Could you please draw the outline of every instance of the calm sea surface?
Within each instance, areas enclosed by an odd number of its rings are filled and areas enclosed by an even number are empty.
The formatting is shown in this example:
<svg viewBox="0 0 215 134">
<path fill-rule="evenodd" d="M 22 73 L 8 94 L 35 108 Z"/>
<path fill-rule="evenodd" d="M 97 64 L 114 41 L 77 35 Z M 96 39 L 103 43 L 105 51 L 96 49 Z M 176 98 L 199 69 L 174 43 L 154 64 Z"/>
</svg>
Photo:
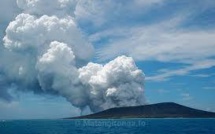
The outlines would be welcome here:
<svg viewBox="0 0 215 134">
<path fill-rule="evenodd" d="M 125 119 L 117 120 L 112 120 L 12 120 L 0 121 L 0 134 L 101 134 L 105 133 L 110 134 L 116 134 L 114 133 L 121 134 L 215 134 L 215 119 Z"/>
</svg>

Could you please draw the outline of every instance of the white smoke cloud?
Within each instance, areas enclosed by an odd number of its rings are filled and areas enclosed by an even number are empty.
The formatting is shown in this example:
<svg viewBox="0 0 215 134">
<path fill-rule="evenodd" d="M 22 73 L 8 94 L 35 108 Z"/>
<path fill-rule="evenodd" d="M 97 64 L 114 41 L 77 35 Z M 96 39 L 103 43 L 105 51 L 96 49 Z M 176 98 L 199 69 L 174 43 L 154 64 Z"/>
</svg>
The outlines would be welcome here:
<svg viewBox="0 0 215 134">
<path fill-rule="evenodd" d="M 143 88 L 144 84 L 144 75 L 142 71 L 137 68 L 132 58 L 131 57 L 121 56 L 104 65 L 93 63 L 85 64 L 89 61 L 93 54 L 93 46 L 87 41 L 79 28 L 70 13 L 73 9 L 70 10 L 70 7 L 74 7 L 74 1 L 68 0 L 57 0 L 51 1 L 35 0 L 17 0 L 18 6 L 23 9 L 25 13 L 19 14 L 8 26 L 6 30 L 6 34 L 3 39 L 4 43 L 3 49 L 0 60 L 2 64 L 0 66 L 0 85 L 4 85 L 2 89 L 0 89 L 0 98 L 11 100 L 9 93 L 7 92 L 11 85 L 15 86 L 18 90 L 27 91 L 33 91 L 36 93 L 43 93 L 60 95 L 66 98 L 72 105 L 77 107 L 82 110 L 89 109 L 94 112 L 114 107 L 140 105 L 144 104 Z M 52 2 L 52 5 L 46 9 L 45 4 Z"/>
<path fill-rule="evenodd" d="M 17 16 L 15 20 L 10 23 L 6 30 L 6 36 L 4 37 L 5 47 L 9 49 L 14 51 L 29 50 L 35 50 L 39 52 L 39 53 L 44 50 L 46 49 L 50 42 L 55 41 L 59 41 L 64 42 L 70 45 L 73 49 L 76 56 L 77 60 L 88 60 L 90 56 L 91 57 L 93 52 L 93 48 L 90 44 L 85 41 L 75 23 L 71 17 L 66 17 L 61 19 L 56 17 L 57 16 L 49 16 L 45 15 L 39 18 L 36 17 L 32 15 L 26 14 L 21 14 Z M 85 51 L 83 48 L 87 49 L 89 51 Z"/>
<path fill-rule="evenodd" d="M 45 54 L 44 53 L 40 59 L 39 59 L 37 64 L 36 67 L 37 68 L 39 72 L 38 74 L 38 78 L 40 85 L 43 90 L 54 90 L 58 92 L 61 95 L 67 98 L 74 106 L 81 107 L 81 108 L 87 105 L 86 103 L 87 101 L 87 97 L 84 92 L 82 86 L 79 82 L 78 78 L 79 74 L 78 75 L 78 70 L 75 65 L 75 57 L 71 48 L 66 45 L 67 44 L 56 42 L 57 41 L 50 43 L 50 47 Z"/>
<path fill-rule="evenodd" d="M 79 69 L 80 74 L 79 77 L 83 84 L 88 85 L 86 86 L 90 88 L 90 108 L 94 111 L 111 108 L 113 107 L 126 106 L 132 106 L 144 104 L 143 90 L 144 80 L 144 76 L 141 70 L 138 69 L 135 64 L 132 58 L 124 56 L 121 56 L 111 61 L 103 66 L 98 64 L 93 63 L 89 63 L 89 64 Z"/>
</svg>

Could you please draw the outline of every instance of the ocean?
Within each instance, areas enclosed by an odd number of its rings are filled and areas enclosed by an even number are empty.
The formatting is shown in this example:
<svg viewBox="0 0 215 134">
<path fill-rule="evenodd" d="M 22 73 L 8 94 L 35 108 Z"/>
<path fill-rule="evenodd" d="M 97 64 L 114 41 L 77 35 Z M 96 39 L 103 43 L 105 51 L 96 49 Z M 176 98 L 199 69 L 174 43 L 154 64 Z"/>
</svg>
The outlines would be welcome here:
<svg viewBox="0 0 215 134">
<path fill-rule="evenodd" d="M 4 120 L 0 121 L 0 134 L 104 134 L 102 133 L 111 134 L 215 134 L 215 119 L 125 119 L 95 120 L 65 120 L 62 119 L 58 120 Z"/>
</svg>

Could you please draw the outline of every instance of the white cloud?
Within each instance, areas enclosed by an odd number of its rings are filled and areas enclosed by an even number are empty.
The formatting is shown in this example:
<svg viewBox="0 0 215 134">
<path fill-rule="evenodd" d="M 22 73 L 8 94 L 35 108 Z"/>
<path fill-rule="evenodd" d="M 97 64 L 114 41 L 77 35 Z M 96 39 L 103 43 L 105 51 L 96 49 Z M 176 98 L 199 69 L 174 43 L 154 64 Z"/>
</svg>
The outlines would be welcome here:
<svg viewBox="0 0 215 134">
<path fill-rule="evenodd" d="M 156 4 L 161 4 L 166 1 L 164 0 L 149 0 L 151 1 L 143 0 L 134 0 L 134 3 L 138 6 L 150 6 Z"/>
<path fill-rule="evenodd" d="M 23 51 L 31 49 L 38 49 L 38 53 L 43 53 L 43 51 L 42 50 L 47 48 L 50 42 L 54 41 L 58 41 L 67 43 L 74 51 L 77 60 L 89 60 L 93 52 L 93 48 L 92 45 L 85 41 L 83 36 L 77 27 L 75 23 L 72 18 L 68 17 L 63 18 L 61 19 L 54 16 L 48 17 L 50 16 L 45 15 L 39 18 L 36 17 L 32 15 L 26 14 L 21 14 L 17 16 L 15 20 L 10 23 L 6 30 L 6 35 L 4 38 L 4 42 L 5 47 L 11 50 L 16 51 Z M 83 48 L 87 49 L 88 51 L 83 50 Z"/>
<path fill-rule="evenodd" d="M 144 73 L 136 67 L 134 61 L 131 57 L 121 56 L 104 65 L 94 63 L 90 63 L 84 66 L 89 60 L 91 58 L 93 51 L 93 47 L 85 38 L 73 18 L 70 14 L 63 14 L 67 12 L 68 4 L 73 1 L 56 0 L 46 10 L 45 6 L 52 1 L 32 0 L 18 0 L 19 7 L 23 8 L 24 12 L 18 15 L 7 27 L 5 37 L 3 38 L 4 44 L 3 52 L 0 59 L 3 63 L 0 72 L 5 80 L 1 81 L 0 85 L 6 84 L 1 93 L 7 94 L 7 90 L 12 83 L 17 91 L 34 91 L 34 93 L 39 93 L 59 95 L 65 97 L 74 106 L 84 110 L 89 109 L 94 112 L 114 107 L 132 105 L 132 106 L 144 104 L 143 88 L 144 84 Z"/>
<path fill-rule="evenodd" d="M 209 74 L 197 74 L 193 75 L 189 75 L 193 77 L 206 78 L 212 76 Z"/>
<path fill-rule="evenodd" d="M 61 71 L 63 70 L 65 71 L 60 73 L 62 73 L 71 72 L 66 70 L 71 66 L 75 64 L 74 61 L 75 57 L 71 48 L 66 44 L 55 41 L 53 42 L 51 42 L 50 47 L 45 54 L 44 53 L 38 61 L 38 69 L 39 67 L 40 71 L 44 71 L 47 70 L 47 72 L 51 72 L 53 71 L 52 69 Z M 51 64 L 48 67 L 44 65 L 49 64 Z"/>
<path fill-rule="evenodd" d="M 41 16 L 45 14 L 50 16 L 55 15 L 60 16 L 58 17 L 63 17 L 67 15 L 74 16 L 74 12 L 77 2 L 77 0 L 17 0 L 17 4 L 19 8 L 23 9 L 25 13 L 27 13 L 36 15 Z"/>
<path fill-rule="evenodd" d="M 141 70 L 138 69 L 135 64 L 132 58 L 124 56 L 120 56 L 113 60 L 103 66 L 94 63 L 90 63 L 86 66 L 83 67 L 79 69 L 80 74 L 79 77 L 82 82 L 88 87 L 90 88 L 90 102 L 89 106 L 93 111 L 97 111 L 114 107 L 125 106 L 130 106 L 141 105 L 145 103 L 143 91 L 144 81 L 144 75 Z"/>
<path fill-rule="evenodd" d="M 118 22 L 122 20 L 128 21 L 126 20 L 130 18 L 131 18 L 138 14 L 140 16 L 149 10 L 151 6 L 157 6 L 161 4 L 164 0 L 152 0 L 148 1 L 143 0 L 127 1 L 120 1 L 110 0 L 106 1 L 94 0 L 87 0 L 89 1 L 84 0 L 80 0 L 77 4 L 75 12 L 75 17 L 79 23 L 80 22 L 90 24 L 96 28 L 96 30 L 100 28 L 107 28 L 107 26 L 111 26 L 114 24 L 119 24 Z"/>
<path fill-rule="evenodd" d="M 211 86 L 205 86 L 207 87 L 203 87 L 203 89 L 208 90 L 215 90 L 215 87 Z"/>
<path fill-rule="evenodd" d="M 88 98 L 86 93 L 84 92 L 88 89 L 84 89 L 80 83 L 78 78 L 79 76 L 78 69 L 76 68 L 75 61 L 75 56 L 73 53 L 72 49 L 66 44 L 58 42 L 54 41 L 56 42 L 51 42 L 50 47 L 47 51 L 47 52 L 43 54 L 37 63 L 36 68 L 38 71 L 38 80 L 42 89 L 43 90 L 48 91 L 53 90 L 55 91 L 64 97 L 75 106 L 81 108 L 86 106 L 87 104 L 87 100 Z"/>
<path fill-rule="evenodd" d="M 72 17 L 66 15 L 60 18 L 55 16 L 48 16 L 46 15 L 38 16 L 22 13 L 17 16 L 14 21 L 10 22 L 6 30 L 6 34 L 4 38 L 4 47 L 3 45 L 0 61 L 1 61 L 0 70 L 0 74 L 5 79 L 0 81 L 0 85 L 3 85 L 1 91 L 0 97 L 9 101 L 10 97 L 7 92 L 13 82 L 17 90 L 26 91 L 33 91 L 36 93 L 59 94 L 65 97 L 65 95 L 68 90 L 64 89 L 60 90 L 56 90 L 66 85 L 70 87 L 70 78 L 79 78 L 72 75 L 77 73 L 77 66 L 82 66 L 91 58 L 93 51 L 93 46 L 85 39 L 80 30 L 77 26 Z M 40 73 L 41 72 L 45 73 L 42 75 L 52 74 L 47 77 L 46 82 L 54 80 L 54 84 L 50 83 L 44 83 L 44 82 Z M 37 1 L 28 1 L 31 2 L 39 2 Z M 59 78 L 64 78 L 62 80 Z M 74 82 L 74 79 L 71 81 Z M 49 84 L 49 86 L 45 86 Z"/>
<path fill-rule="evenodd" d="M 98 48 L 96 52 L 98 61 L 104 61 L 123 54 L 133 57 L 136 61 L 157 61 L 167 63 L 169 62 L 186 64 L 187 66 L 178 70 L 172 70 L 168 73 L 152 77 L 146 79 L 166 79 L 175 75 L 182 75 L 189 74 L 192 70 L 199 70 L 192 67 L 201 62 L 209 62 L 206 60 L 213 60 L 215 47 L 215 29 L 205 29 L 197 28 L 195 29 L 183 28 L 183 24 L 187 21 L 192 20 L 194 16 L 195 16 L 215 7 L 214 3 L 210 0 L 204 1 L 205 2 L 198 1 L 196 5 L 193 5 L 192 2 L 183 2 L 189 5 L 174 11 L 175 12 L 168 16 L 164 15 L 163 20 L 156 16 L 152 22 L 151 18 L 143 13 L 154 14 L 150 12 L 154 5 L 158 9 L 164 5 L 165 7 L 165 2 L 170 3 L 172 2 L 163 0 L 142 1 L 137 0 L 135 1 L 122 3 L 118 2 L 109 1 L 104 5 L 108 5 L 104 7 L 103 6 L 102 2 L 96 1 L 80 2 L 77 7 L 75 12 L 77 21 L 83 20 L 95 25 L 94 29 L 95 33 L 91 34 L 89 38 L 92 42 L 100 44 L 103 43 L 104 46 Z M 142 25 L 138 25 L 140 20 L 136 20 L 139 22 L 133 22 L 136 17 L 144 20 Z M 209 66 L 205 68 L 213 67 L 214 65 Z M 124 20 L 122 24 L 120 20 Z M 201 67 L 198 69 L 205 69 Z M 149 19 L 149 24 L 147 18 Z"/>
<path fill-rule="evenodd" d="M 92 39 L 95 41 L 99 40 L 105 36 L 122 36 L 121 39 L 114 40 L 105 47 L 100 49 L 98 53 L 100 60 L 105 60 L 114 57 L 123 53 L 129 55 L 133 57 L 137 60 L 153 60 L 165 62 L 191 63 L 195 61 L 203 60 L 208 58 L 214 56 L 215 43 L 215 38 L 213 38 L 215 35 L 215 31 L 211 30 L 187 31 L 178 30 L 174 29 L 174 23 L 176 22 L 168 21 L 169 22 L 164 22 L 156 25 L 140 27 L 123 30 L 122 29 L 116 30 L 109 32 L 105 32 L 106 35 L 97 35 L 92 35 Z M 168 26 L 172 24 L 173 26 Z"/>
<path fill-rule="evenodd" d="M 211 29 L 205 30 L 194 30 L 196 31 L 179 29 L 177 28 L 184 20 L 186 18 L 177 16 L 173 19 L 156 24 L 148 25 L 150 26 L 132 27 L 127 29 L 121 28 L 108 30 L 101 32 L 95 34 L 90 37 L 91 41 L 95 42 L 100 41 L 104 39 L 111 39 L 106 46 L 97 50 L 97 54 L 98 60 L 106 60 L 122 54 L 125 54 L 131 56 L 138 61 L 147 61 L 151 60 L 154 61 L 178 63 L 182 63 L 188 65 L 180 69 L 174 70 L 170 70 L 161 74 L 154 76 L 147 76 L 146 80 L 164 80 L 170 77 L 180 75 L 185 75 L 190 73 L 191 71 L 196 70 L 210 68 L 214 66 L 214 61 L 212 57 L 215 56 L 214 52 L 215 48 L 215 30 Z"/>
<path fill-rule="evenodd" d="M 210 77 L 215 76 L 215 74 L 211 73 L 205 74 L 207 73 L 201 73 L 203 74 L 199 73 L 201 74 L 196 74 L 188 75 L 192 77 L 202 78 L 206 78 Z"/>
<path fill-rule="evenodd" d="M 151 81 L 163 81 L 167 80 L 171 77 L 176 76 L 181 76 L 186 75 L 190 73 L 192 71 L 203 69 L 207 69 L 215 66 L 215 60 L 206 60 L 202 61 L 196 62 L 191 65 L 189 65 L 186 67 L 180 68 L 182 69 L 172 70 L 168 70 L 168 69 L 164 72 L 161 73 L 154 76 L 150 76 L 146 77 L 146 80 Z"/>
</svg>

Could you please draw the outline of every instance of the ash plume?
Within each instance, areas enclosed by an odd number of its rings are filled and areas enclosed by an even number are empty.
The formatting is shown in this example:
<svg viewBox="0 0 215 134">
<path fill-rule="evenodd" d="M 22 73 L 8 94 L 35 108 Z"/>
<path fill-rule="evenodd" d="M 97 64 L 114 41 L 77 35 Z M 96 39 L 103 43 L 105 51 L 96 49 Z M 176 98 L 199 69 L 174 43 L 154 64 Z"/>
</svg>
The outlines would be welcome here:
<svg viewBox="0 0 215 134">
<path fill-rule="evenodd" d="M 64 97 L 73 105 L 83 110 L 88 108 L 93 112 L 95 112 L 114 107 L 127 106 L 133 106 L 145 104 L 144 95 L 144 73 L 136 67 L 134 60 L 130 57 L 120 56 L 104 65 L 95 63 L 89 62 L 93 55 L 94 51 L 93 45 L 88 42 L 76 24 L 74 12 L 75 12 L 75 7 L 78 1 L 74 0 L 17 0 L 17 5 L 23 11 L 10 22 L 6 29 L 3 43 L 0 47 L 0 98 L 5 100 L 10 101 L 12 98 L 8 90 L 15 85 L 16 89 L 23 92 L 32 91 L 35 93 L 60 95 Z M 47 4 L 50 7 L 46 8 Z"/>
</svg>

